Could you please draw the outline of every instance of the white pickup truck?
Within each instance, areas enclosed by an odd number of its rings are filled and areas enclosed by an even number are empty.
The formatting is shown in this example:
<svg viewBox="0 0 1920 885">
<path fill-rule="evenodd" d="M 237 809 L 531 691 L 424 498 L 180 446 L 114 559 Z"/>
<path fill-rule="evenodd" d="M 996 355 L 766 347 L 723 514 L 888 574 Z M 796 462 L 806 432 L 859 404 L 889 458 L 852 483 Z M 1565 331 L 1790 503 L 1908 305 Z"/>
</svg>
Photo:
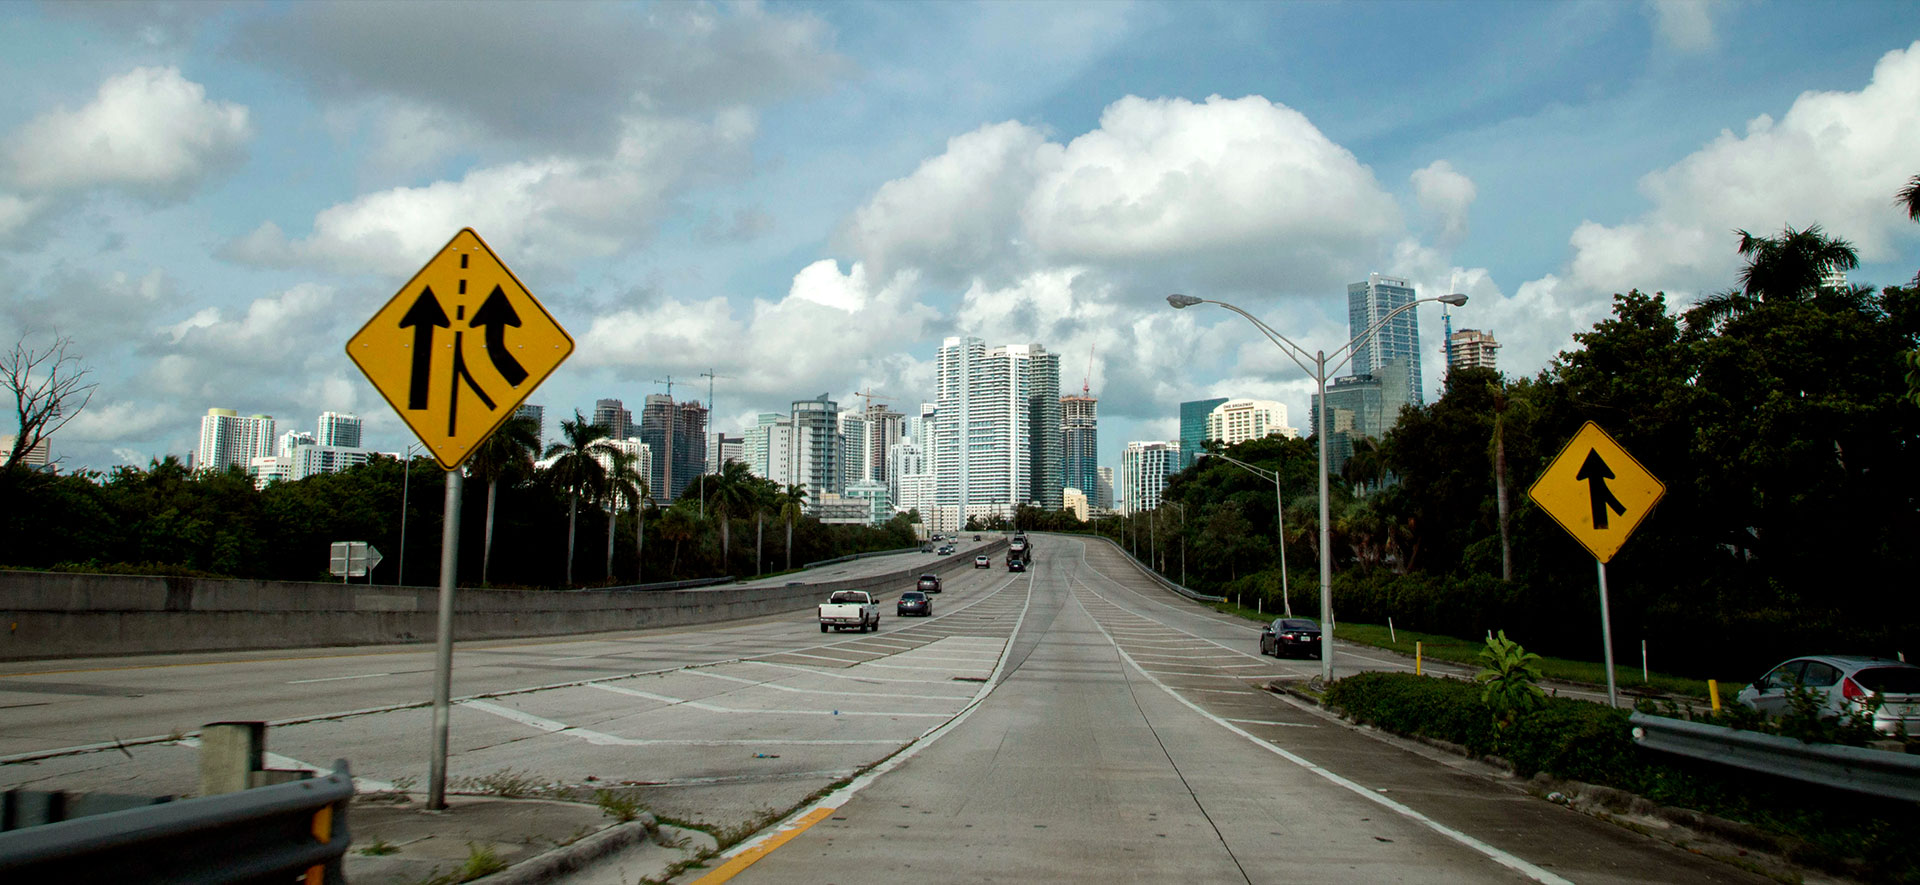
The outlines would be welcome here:
<svg viewBox="0 0 1920 885">
<path fill-rule="evenodd" d="M 870 630 L 878 631 L 880 617 L 878 607 L 867 591 L 844 590 L 833 592 L 828 602 L 818 605 L 818 615 L 821 632 L 825 633 L 831 628 L 835 630 L 857 627 L 862 634 Z"/>
</svg>

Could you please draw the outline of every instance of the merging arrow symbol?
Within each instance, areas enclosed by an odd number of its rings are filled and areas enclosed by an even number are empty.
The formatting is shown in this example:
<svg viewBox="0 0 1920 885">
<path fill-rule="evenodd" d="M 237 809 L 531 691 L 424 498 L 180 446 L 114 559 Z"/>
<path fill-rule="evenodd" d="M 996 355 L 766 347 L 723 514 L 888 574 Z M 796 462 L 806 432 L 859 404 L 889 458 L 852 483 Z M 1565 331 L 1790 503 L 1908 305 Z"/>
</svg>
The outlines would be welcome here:
<svg viewBox="0 0 1920 885">
<path fill-rule="evenodd" d="M 1608 509 L 1618 515 L 1625 515 L 1626 508 L 1613 494 L 1605 483 L 1616 476 L 1595 449 L 1591 449 L 1576 475 L 1576 481 L 1589 481 L 1592 521 L 1594 529 L 1607 529 L 1609 520 Z"/>
<path fill-rule="evenodd" d="M 399 327 L 403 329 L 410 327 L 414 328 L 413 352 L 408 400 L 408 410 L 422 410 L 428 408 L 433 339 L 436 327 L 450 327 L 449 319 L 430 287 L 426 287 L 399 322 Z"/>
<path fill-rule="evenodd" d="M 529 374 L 507 350 L 505 343 L 505 327 L 521 327 L 520 318 L 500 286 L 496 285 L 468 324 L 470 328 L 485 327 L 484 343 L 495 369 L 512 387 L 517 387 Z"/>
</svg>

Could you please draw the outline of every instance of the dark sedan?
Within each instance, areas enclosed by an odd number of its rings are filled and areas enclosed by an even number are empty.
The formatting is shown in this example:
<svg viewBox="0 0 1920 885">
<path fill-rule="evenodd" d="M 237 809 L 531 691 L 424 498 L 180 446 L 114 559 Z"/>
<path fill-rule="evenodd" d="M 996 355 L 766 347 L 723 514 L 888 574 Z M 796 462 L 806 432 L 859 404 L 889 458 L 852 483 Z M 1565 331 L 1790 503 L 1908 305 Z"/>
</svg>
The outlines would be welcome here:
<svg viewBox="0 0 1920 885">
<path fill-rule="evenodd" d="M 920 576 L 917 583 L 916 590 L 930 593 L 937 593 L 942 592 L 942 583 L 939 575 L 928 573 Z"/>
<path fill-rule="evenodd" d="M 903 592 L 897 603 L 897 616 L 929 616 L 931 612 L 931 600 L 925 593 L 916 590 Z"/>
<path fill-rule="evenodd" d="M 1278 657 L 1288 657 L 1303 653 L 1315 658 L 1321 657 L 1321 631 L 1316 621 L 1299 618 L 1278 618 L 1265 627 L 1260 636 L 1260 654 Z"/>
</svg>

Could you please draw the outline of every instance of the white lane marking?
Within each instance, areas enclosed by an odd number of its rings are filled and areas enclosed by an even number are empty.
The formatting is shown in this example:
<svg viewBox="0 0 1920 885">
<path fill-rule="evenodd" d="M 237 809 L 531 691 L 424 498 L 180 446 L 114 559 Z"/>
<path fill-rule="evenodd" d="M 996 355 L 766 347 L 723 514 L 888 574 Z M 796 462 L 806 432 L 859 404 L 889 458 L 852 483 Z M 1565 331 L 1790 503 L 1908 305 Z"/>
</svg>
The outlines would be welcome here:
<svg viewBox="0 0 1920 885">
<path fill-rule="evenodd" d="M 1226 719 L 1226 721 L 1234 723 L 1273 726 L 1308 728 L 1318 728 L 1321 726 L 1314 724 L 1295 723 L 1267 720 L 1243 719 Z"/>
<path fill-rule="evenodd" d="M 906 694 L 853 691 L 838 691 L 802 688 L 773 682 L 755 680 L 700 670 L 689 670 L 686 674 L 725 680 L 757 687 L 793 693 L 844 696 L 867 698 L 902 698 L 911 699 L 962 700 L 971 695 Z M 924 683 L 932 686 L 945 683 Z"/>
<path fill-rule="evenodd" d="M 322 775 L 332 774 L 332 769 L 324 768 L 290 757 L 266 751 L 263 755 L 263 760 L 269 767 L 277 769 L 289 769 L 310 771 Z M 353 780 L 356 792 L 391 792 L 396 789 L 390 782 L 355 776 Z M 187 748 L 199 748 L 200 740 L 194 737 L 184 737 L 172 743 Z"/>
<path fill-rule="evenodd" d="M 651 746 L 670 745 L 693 746 L 746 746 L 771 744 L 794 745 L 848 745 L 893 744 L 897 741 L 882 739 L 807 740 L 779 738 L 750 739 L 643 739 L 627 738 L 582 728 L 568 726 L 564 723 L 505 707 L 475 700 L 463 702 L 459 705 L 490 713 L 553 734 L 579 738 L 591 744 L 610 746 Z"/>
<path fill-rule="evenodd" d="M 546 659 L 545 663 L 556 663 L 576 661 L 602 657 L 607 655 L 596 654 L 592 655 L 584 655 Z"/>
<path fill-rule="evenodd" d="M 865 662 L 857 666 L 896 670 L 930 671 L 939 672 L 953 672 L 957 670 L 978 670 L 978 667 L 969 668 L 948 666 L 941 666 L 937 667 L 890 664 L 883 664 L 875 662 Z M 970 663 L 978 664 L 986 662 L 975 661 Z"/>
<path fill-rule="evenodd" d="M 388 673 L 379 673 L 375 674 L 367 674 L 343 676 L 289 681 L 285 683 L 291 685 L 363 679 L 384 677 L 392 675 Z"/>
<path fill-rule="evenodd" d="M 800 821 L 823 808 L 839 808 L 879 778 L 901 765 L 958 727 L 978 709 L 984 700 L 1005 677 L 1006 664 L 1014 640 L 1019 636 L 1031 607 L 1033 592 L 1029 582 L 1027 599 L 1004 645 L 1005 650 L 993 671 L 965 708 L 948 721 L 930 729 L 898 752 L 884 760 L 845 786 L 794 812 L 774 826 L 769 827 L 756 836 L 742 841 L 715 859 L 715 867 L 745 852 L 757 850 L 761 845 L 791 829 Z"/>
<path fill-rule="evenodd" d="M 1389 809 L 1487 857 L 1499 864 L 1546 885 L 1573 885 L 1569 881 L 1512 854 L 1438 822 L 1418 811 L 1320 766 L 1297 754 L 1276 745 L 1201 707 L 1161 681 L 1137 662 L 1109 636 L 1118 654 L 1146 679 L 1158 687 L 1170 697 L 1205 718 L 1302 768 L 1370 801 Z M 1096 617 L 1095 626 L 1103 632 Z"/>
<path fill-rule="evenodd" d="M 752 664 L 796 671 L 816 676 L 870 683 L 894 683 L 927 685 L 942 684 L 944 680 L 892 678 L 870 675 L 853 675 L 801 666 L 754 660 L 738 662 L 744 664 Z"/>
<path fill-rule="evenodd" d="M 596 684 L 589 687 L 599 690 L 649 699 L 675 706 L 684 706 L 709 712 L 741 714 L 897 717 L 946 717 L 952 714 L 941 712 L 875 712 L 831 710 L 759 709 L 736 708 L 671 697 L 613 685 Z"/>
</svg>

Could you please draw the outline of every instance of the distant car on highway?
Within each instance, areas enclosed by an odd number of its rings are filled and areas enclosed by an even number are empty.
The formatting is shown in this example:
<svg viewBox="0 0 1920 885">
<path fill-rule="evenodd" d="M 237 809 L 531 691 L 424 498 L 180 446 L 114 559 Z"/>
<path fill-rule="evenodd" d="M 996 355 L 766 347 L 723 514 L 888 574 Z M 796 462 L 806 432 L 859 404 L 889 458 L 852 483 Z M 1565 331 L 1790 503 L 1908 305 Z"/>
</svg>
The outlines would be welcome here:
<svg viewBox="0 0 1920 885">
<path fill-rule="evenodd" d="M 1024 572 L 1027 568 L 1024 560 L 1010 555 L 1007 561 L 1008 570 L 1011 572 Z"/>
<path fill-rule="evenodd" d="M 856 627 L 861 633 L 879 630 L 880 617 L 877 606 L 868 592 L 855 590 L 843 590 L 832 593 L 829 602 L 818 605 L 818 616 L 821 633 Z"/>
<path fill-rule="evenodd" d="M 916 590 L 904 591 L 897 602 L 897 615 L 902 616 L 916 615 L 921 616 L 929 616 L 931 612 L 931 601 L 927 594 Z"/>
<path fill-rule="evenodd" d="M 950 555 L 954 552 L 954 548 L 950 544 L 942 547 L 938 550 L 938 555 Z"/>
<path fill-rule="evenodd" d="M 926 593 L 939 593 L 943 591 L 941 578 L 937 574 L 927 573 L 921 575 L 918 580 L 916 589 Z"/>
<path fill-rule="evenodd" d="M 1858 712 L 1865 714 L 1877 696 L 1881 703 L 1872 713 L 1873 728 L 1882 734 L 1920 733 L 1920 666 L 1884 658 L 1847 655 L 1814 655 L 1795 658 L 1780 664 L 1736 694 L 1736 702 L 1774 718 L 1788 711 L 1787 691 L 1795 681 L 1823 695 L 1825 716 L 1842 717 Z"/>
<path fill-rule="evenodd" d="M 1288 657 L 1303 652 L 1314 658 L 1321 657 L 1321 629 L 1314 620 L 1298 618 L 1277 618 L 1263 629 L 1259 641 L 1261 654 L 1279 657 Z"/>
<path fill-rule="evenodd" d="M 982 536 L 978 534 L 974 534 L 972 537 L 972 541 L 982 541 Z"/>
<path fill-rule="evenodd" d="M 974 566 L 976 569 L 981 568 L 991 568 L 991 562 L 990 557 L 983 555 L 977 555 L 974 560 Z"/>
</svg>

